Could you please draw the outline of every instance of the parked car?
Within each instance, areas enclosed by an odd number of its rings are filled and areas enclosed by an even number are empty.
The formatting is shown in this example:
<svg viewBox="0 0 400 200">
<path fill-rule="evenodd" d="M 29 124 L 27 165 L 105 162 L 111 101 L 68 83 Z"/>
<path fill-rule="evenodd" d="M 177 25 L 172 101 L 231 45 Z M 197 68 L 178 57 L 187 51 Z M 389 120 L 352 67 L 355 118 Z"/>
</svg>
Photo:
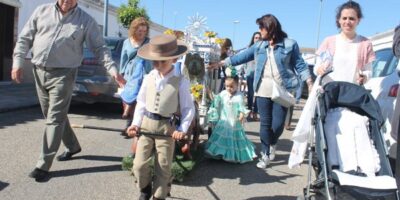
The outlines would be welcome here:
<svg viewBox="0 0 400 200">
<path fill-rule="evenodd" d="M 380 106 L 383 116 L 385 120 L 385 125 L 382 130 L 383 132 L 389 148 L 390 157 L 395 159 L 396 145 L 393 145 L 397 142 L 390 136 L 391 128 L 391 120 L 393 116 L 394 109 L 396 102 L 396 98 L 399 85 L 400 81 L 400 66 L 399 59 L 394 56 L 391 48 L 388 47 L 375 51 L 376 56 L 376 60 L 372 63 L 372 78 L 364 85 L 367 89 L 371 90 L 371 93 L 378 102 Z"/>
<path fill-rule="evenodd" d="M 92 52 L 88 48 L 84 48 L 84 58 L 81 65 L 78 69 L 78 73 L 74 89 L 73 94 L 72 100 L 75 101 L 87 103 L 103 102 L 110 103 L 120 103 L 121 101 L 120 97 L 118 93 L 118 85 L 116 81 L 109 75 L 107 71 Z M 121 52 L 124 40 L 124 38 L 120 38 L 106 37 L 105 40 L 107 47 L 111 49 L 112 58 L 119 67 Z"/>
</svg>

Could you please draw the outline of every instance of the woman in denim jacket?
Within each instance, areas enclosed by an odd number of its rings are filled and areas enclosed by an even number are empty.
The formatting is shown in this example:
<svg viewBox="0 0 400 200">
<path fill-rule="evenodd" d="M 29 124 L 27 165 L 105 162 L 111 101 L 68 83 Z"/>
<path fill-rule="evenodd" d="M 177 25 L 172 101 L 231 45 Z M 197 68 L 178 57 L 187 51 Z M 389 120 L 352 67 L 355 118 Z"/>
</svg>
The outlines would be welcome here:
<svg viewBox="0 0 400 200">
<path fill-rule="evenodd" d="M 259 26 L 262 40 L 255 43 L 251 47 L 236 55 L 227 58 L 218 64 L 227 66 L 231 65 L 236 66 L 253 60 L 256 62 L 256 66 L 253 83 L 260 119 L 261 158 L 257 165 L 258 168 L 266 168 L 270 161 L 274 159 L 275 155 L 276 144 L 283 131 L 285 118 L 287 112 L 287 108 L 271 100 L 272 88 L 272 83 L 273 79 L 290 91 L 295 90 L 299 83 L 299 77 L 302 81 L 306 80 L 310 87 L 312 84 L 312 80 L 307 65 L 300 54 L 299 47 L 296 41 L 287 38 L 287 34 L 283 31 L 277 18 L 271 14 L 267 14 L 257 19 L 256 22 Z"/>
</svg>

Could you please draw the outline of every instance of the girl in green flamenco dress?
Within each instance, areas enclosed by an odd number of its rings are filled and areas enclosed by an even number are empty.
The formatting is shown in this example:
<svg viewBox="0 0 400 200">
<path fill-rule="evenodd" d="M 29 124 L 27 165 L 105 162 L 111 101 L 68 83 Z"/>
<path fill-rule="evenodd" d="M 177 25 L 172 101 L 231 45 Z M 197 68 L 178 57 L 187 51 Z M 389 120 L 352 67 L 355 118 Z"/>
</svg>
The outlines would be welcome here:
<svg viewBox="0 0 400 200">
<path fill-rule="evenodd" d="M 208 116 L 209 122 L 213 123 L 214 127 L 211 135 L 206 144 L 206 155 L 215 159 L 221 159 L 229 162 L 242 163 L 253 161 L 256 156 L 253 143 L 247 138 L 244 129 L 243 124 L 245 117 L 249 112 L 244 103 L 244 98 L 241 92 L 237 91 L 238 87 L 238 78 L 233 72 L 231 77 L 226 77 L 225 82 L 225 90 L 221 91 L 218 95 L 216 95 L 212 103 L 208 112 Z"/>
</svg>

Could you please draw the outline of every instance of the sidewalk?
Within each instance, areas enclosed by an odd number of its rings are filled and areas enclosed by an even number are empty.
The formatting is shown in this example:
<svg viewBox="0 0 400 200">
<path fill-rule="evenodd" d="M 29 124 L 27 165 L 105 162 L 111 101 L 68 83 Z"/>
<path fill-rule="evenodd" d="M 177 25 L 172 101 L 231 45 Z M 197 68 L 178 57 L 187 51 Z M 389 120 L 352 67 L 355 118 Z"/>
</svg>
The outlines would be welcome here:
<svg viewBox="0 0 400 200">
<path fill-rule="evenodd" d="M 9 82 L 0 82 L 0 113 L 9 111 L 19 109 L 35 106 L 39 104 L 34 83 L 27 83 L 17 84 Z"/>
</svg>

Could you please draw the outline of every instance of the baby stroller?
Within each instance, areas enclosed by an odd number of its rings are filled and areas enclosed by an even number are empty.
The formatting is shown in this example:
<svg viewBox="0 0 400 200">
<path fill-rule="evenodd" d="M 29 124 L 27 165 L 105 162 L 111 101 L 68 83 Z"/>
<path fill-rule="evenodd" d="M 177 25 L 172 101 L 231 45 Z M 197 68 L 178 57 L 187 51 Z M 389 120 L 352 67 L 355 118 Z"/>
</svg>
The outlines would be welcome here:
<svg viewBox="0 0 400 200">
<path fill-rule="evenodd" d="M 372 97 L 367 90 L 360 86 L 346 82 L 329 82 L 323 86 L 322 92 L 318 92 L 315 113 L 312 123 L 313 128 L 310 134 L 309 140 L 308 157 L 308 183 L 302 194 L 304 195 L 298 199 L 399 199 L 395 178 L 393 176 L 388 159 L 388 153 L 380 129 L 384 122 L 378 103 Z M 332 130 L 332 124 L 335 124 L 331 117 L 332 111 L 340 111 L 340 117 L 344 117 L 344 110 L 354 116 L 359 116 L 347 119 L 347 124 L 356 123 L 357 118 L 365 121 L 364 128 L 365 132 L 360 131 L 349 134 L 355 139 L 340 138 L 349 132 L 343 131 Z M 312 170 L 314 168 L 316 180 L 311 182 L 311 177 Z M 368 139 L 362 140 L 358 139 L 360 132 Z M 364 163 L 371 161 L 377 161 L 369 165 Z M 350 147 L 355 144 L 363 147 Z M 364 157 L 367 161 L 360 159 L 358 157 Z M 356 166 L 353 171 L 350 166 Z M 340 142 L 345 144 L 339 145 Z M 356 155 L 352 157 L 348 155 Z"/>
</svg>

